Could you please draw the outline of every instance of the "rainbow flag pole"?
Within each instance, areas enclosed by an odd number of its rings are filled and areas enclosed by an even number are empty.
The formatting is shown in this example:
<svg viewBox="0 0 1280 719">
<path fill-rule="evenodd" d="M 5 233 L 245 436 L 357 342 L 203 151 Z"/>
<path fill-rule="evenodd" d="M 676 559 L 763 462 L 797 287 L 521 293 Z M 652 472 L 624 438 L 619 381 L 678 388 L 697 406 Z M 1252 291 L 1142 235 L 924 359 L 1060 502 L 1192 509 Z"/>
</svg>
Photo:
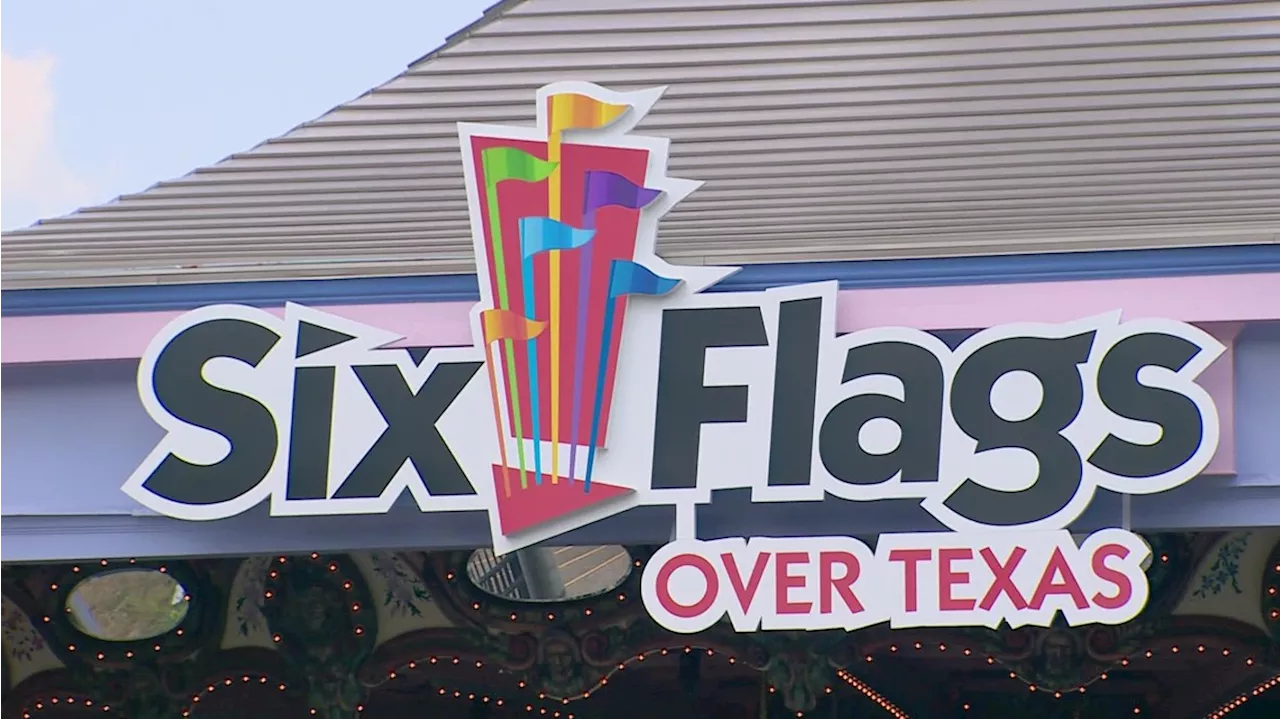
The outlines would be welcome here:
<svg viewBox="0 0 1280 719">
<path fill-rule="evenodd" d="M 552 484 L 558 484 L 559 474 L 559 414 L 560 396 L 559 387 L 560 323 L 561 263 L 560 250 L 551 250 L 548 257 L 550 292 L 549 320 L 550 364 L 550 390 L 551 480 Z M 559 166 L 561 159 L 561 129 L 555 128 L 555 96 L 550 99 L 552 108 L 551 123 L 547 147 L 548 161 L 557 162 L 557 167 L 548 179 L 548 215 L 551 220 L 561 219 L 562 198 Z M 535 451 L 541 452 L 540 445 Z"/>
<path fill-rule="evenodd" d="M 627 260 L 614 259 L 611 264 L 606 300 L 599 366 L 594 397 L 587 462 L 584 480 L 584 492 L 590 491 L 600 423 L 602 415 L 605 384 L 607 377 L 607 365 L 606 359 L 611 343 L 615 309 L 618 300 L 628 295 L 644 295 L 657 296 L 666 294 L 678 286 L 682 280 L 660 276 L 640 264 Z"/>
<path fill-rule="evenodd" d="M 507 454 L 505 435 L 503 430 L 501 409 L 499 403 L 499 393 L 492 349 L 487 341 L 484 348 L 485 360 L 492 398 L 496 435 L 499 446 L 499 453 L 503 471 L 503 482 L 504 492 L 507 497 L 511 497 L 511 484 L 510 469 Z"/>
<path fill-rule="evenodd" d="M 634 210 L 641 210 L 661 195 L 662 191 L 638 186 L 622 175 L 605 171 L 587 171 L 584 184 L 583 221 L 584 228 L 594 229 L 597 210 L 607 206 L 616 206 Z M 574 354 L 569 477 L 574 477 L 576 468 L 582 388 L 582 376 L 586 345 L 587 307 L 590 294 L 592 259 L 592 244 L 587 244 L 581 249 Z M 612 317 L 608 317 L 605 324 L 605 331 L 611 332 Z M 610 345 L 607 341 L 603 346 L 606 353 Z"/>
<path fill-rule="evenodd" d="M 540 382 L 536 339 L 531 338 L 526 341 L 526 352 L 529 371 L 529 387 L 531 398 L 531 431 L 533 442 L 534 478 L 535 484 L 542 484 L 541 419 Z M 532 255 L 522 251 L 523 256 L 521 261 L 524 304 L 527 312 L 532 312 L 535 306 L 535 282 Z M 525 241 L 522 235 L 522 246 Z"/>
<path fill-rule="evenodd" d="M 548 180 L 548 207 L 550 219 L 560 220 L 563 208 L 560 171 L 562 135 L 566 130 L 603 128 L 617 119 L 627 110 L 628 106 L 605 103 L 584 95 L 569 93 L 563 93 L 548 97 L 548 161 L 557 163 Z M 561 265 L 560 250 L 551 250 L 549 258 L 550 307 L 549 330 L 551 372 L 550 377 L 550 412 L 552 483 L 558 483 L 559 473 L 560 406 L 560 326 Z"/>
<path fill-rule="evenodd" d="M 584 491 L 589 493 L 593 473 L 600 421 L 603 406 L 604 388 L 607 377 L 607 365 L 605 358 L 612 340 L 612 327 L 614 323 L 614 313 L 618 298 L 613 296 L 611 291 L 605 307 L 599 367 L 593 401 L 592 416 L 584 481 Z"/>
<path fill-rule="evenodd" d="M 481 152 L 488 223 L 493 248 L 498 306 L 499 310 L 509 310 L 510 302 L 505 271 L 505 256 L 497 188 L 500 182 L 511 180 L 534 182 L 547 178 L 555 169 L 556 165 L 513 147 L 492 147 Z M 515 369 L 514 346 L 511 337 L 502 337 L 506 365 L 508 406 L 517 441 L 517 453 L 522 488 L 527 488 L 528 480 L 524 449 L 524 434 L 521 416 L 519 391 Z"/>
<path fill-rule="evenodd" d="M 533 258 L 541 252 L 557 253 L 562 250 L 588 246 L 595 231 L 575 228 L 553 219 L 544 217 L 524 217 L 519 220 L 520 241 L 522 261 L 522 283 L 524 287 L 524 301 L 527 308 L 535 307 L 534 274 Z M 530 387 L 532 398 L 532 415 L 534 447 L 535 483 L 542 484 L 541 440 L 540 383 L 538 368 L 538 356 L 535 340 L 531 338 L 526 342 L 530 372 Z M 553 473 L 553 484 L 557 480 Z"/>
<path fill-rule="evenodd" d="M 484 351 L 492 398 L 495 424 L 499 446 L 499 452 L 503 470 L 504 492 L 507 497 L 511 497 L 510 476 L 510 469 L 507 457 L 505 435 L 502 424 L 497 379 L 491 347 L 494 342 L 499 340 L 508 341 L 526 339 L 531 341 L 539 335 L 546 324 L 522 317 L 511 311 L 500 309 L 492 309 L 481 312 L 481 324 L 484 341 Z"/>
</svg>

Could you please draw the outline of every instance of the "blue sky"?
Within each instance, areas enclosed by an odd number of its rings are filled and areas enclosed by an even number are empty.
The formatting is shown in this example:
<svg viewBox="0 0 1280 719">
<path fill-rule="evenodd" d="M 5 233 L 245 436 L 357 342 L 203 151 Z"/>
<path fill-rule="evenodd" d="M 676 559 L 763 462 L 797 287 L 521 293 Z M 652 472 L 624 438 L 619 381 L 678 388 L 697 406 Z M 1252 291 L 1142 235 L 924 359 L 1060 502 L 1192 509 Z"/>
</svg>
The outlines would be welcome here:
<svg viewBox="0 0 1280 719">
<path fill-rule="evenodd" d="M 0 48 L 3 52 L 0 195 L 0 228 L 12 229 L 141 190 L 161 180 L 176 177 L 282 133 L 387 80 L 478 17 L 495 0 L 222 0 L 196 3 L 167 0 L 5 0 L 0 28 Z"/>
</svg>

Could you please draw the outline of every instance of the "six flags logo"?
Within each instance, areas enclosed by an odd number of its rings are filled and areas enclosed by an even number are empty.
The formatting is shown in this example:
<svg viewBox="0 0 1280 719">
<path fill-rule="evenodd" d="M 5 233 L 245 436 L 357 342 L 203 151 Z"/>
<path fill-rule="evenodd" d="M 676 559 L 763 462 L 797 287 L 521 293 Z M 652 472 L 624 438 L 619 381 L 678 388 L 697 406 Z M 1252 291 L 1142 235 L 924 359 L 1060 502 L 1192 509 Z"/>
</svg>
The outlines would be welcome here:
<svg viewBox="0 0 1280 719">
<path fill-rule="evenodd" d="M 512 535 L 633 492 L 629 487 L 593 481 L 596 457 L 608 430 L 628 295 L 666 295 L 682 283 L 677 271 L 653 255 L 657 218 L 699 184 L 665 177 L 666 142 L 626 135 L 659 97 L 660 90 L 620 95 L 583 83 L 559 83 L 538 92 L 538 122 L 535 131 L 465 124 L 460 129 L 481 292 L 477 343 L 483 345 L 501 461 L 493 467 L 497 516 L 503 535 Z"/>
<path fill-rule="evenodd" d="M 123 487 L 132 498 L 164 515 L 193 520 L 220 519 L 269 501 L 272 515 L 379 514 L 410 500 L 423 512 L 485 510 L 498 553 L 525 547 L 639 505 L 675 505 L 678 537 L 649 562 L 642 585 L 646 604 L 657 621 L 675 631 L 699 631 L 727 614 L 738 629 L 932 625 L 1048 623 L 1059 610 L 1072 622 L 1125 622 L 1146 602 L 1146 543 L 1126 530 L 1102 530 L 1078 544 L 1067 531 L 1099 490 L 1146 495 L 1179 486 L 1202 472 L 1217 448 L 1218 420 L 1213 401 L 1194 380 L 1224 349 L 1197 327 L 1158 318 L 1121 321 L 1119 312 L 1058 324 L 1017 324 L 981 330 L 954 347 L 923 331 L 889 326 L 836 336 L 834 281 L 752 292 L 701 292 L 737 268 L 668 265 L 653 253 L 658 219 L 700 184 L 665 176 L 668 141 L 629 133 L 662 92 L 617 93 L 571 81 L 539 90 L 537 128 L 459 124 L 481 299 L 470 316 L 475 347 L 416 350 L 394 347 L 400 336 L 313 308 L 289 303 L 282 314 L 233 304 L 199 308 L 174 319 L 154 340 L 139 363 L 141 402 L 167 434 Z M 874 550 L 850 537 L 694 540 L 693 509 L 721 489 L 748 488 L 756 502 L 914 499 L 951 533 L 881 535 Z"/>
</svg>

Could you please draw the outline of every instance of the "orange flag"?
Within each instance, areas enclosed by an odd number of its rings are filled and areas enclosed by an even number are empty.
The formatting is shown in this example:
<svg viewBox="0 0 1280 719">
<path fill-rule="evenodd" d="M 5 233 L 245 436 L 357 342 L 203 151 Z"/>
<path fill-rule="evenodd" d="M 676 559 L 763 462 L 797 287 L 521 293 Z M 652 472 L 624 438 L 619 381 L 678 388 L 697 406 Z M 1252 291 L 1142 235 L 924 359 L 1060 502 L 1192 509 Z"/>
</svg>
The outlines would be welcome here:
<svg viewBox="0 0 1280 719">
<path fill-rule="evenodd" d="M 509 310 L 497 309 L 490 309 L 482 312 L 481 318 L 484 337 L 486 344 L 505 339 L 518 340 L 527 340 L 535 338 L 542 333 L 546 326 L 545 322 L 529 319 Z"/>
</svg>

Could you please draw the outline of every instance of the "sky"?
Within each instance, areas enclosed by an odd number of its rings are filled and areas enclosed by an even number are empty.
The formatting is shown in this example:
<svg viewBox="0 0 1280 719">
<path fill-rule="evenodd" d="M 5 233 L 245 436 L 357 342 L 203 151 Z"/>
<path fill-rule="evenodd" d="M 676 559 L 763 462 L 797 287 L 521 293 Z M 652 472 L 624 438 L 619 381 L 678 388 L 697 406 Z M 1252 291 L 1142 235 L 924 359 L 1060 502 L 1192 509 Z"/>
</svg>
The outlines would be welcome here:
<svg viewBox="0 0 1280 719">
<path fill-rule="evenodd" d="M 170 0 L 5 0 L 0 18 L 0 229 L 9 230 L 111 200 L 207 165 L 283 133 L 399 74 L 407 65 L 441 45 L 447 36 L 473 22 L 495 0 L 219 0 L 215 2 L 176 2 Z"/>
</svg>

